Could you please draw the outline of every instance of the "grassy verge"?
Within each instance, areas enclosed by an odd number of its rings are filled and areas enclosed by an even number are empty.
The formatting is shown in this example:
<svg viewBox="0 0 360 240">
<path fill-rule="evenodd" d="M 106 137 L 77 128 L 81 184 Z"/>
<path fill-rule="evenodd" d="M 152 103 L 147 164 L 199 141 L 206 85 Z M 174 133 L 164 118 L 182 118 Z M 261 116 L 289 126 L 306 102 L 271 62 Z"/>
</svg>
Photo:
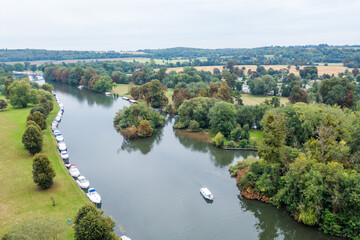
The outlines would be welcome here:
<svg viewBox="0 0 360 240">
<path fill-rule="evenodd" d="M 121 96 L 131 97 L 128 87 L 129 87 L 129 84 L 117 84 L 117 85 L 112 91 L 112 93 L 115 93 Z M 172 99 L 173 94 L 174 90 L 175 89 L 169 88 L 165 95 L 169 100 L 169 104 L 173 104 Z"/>
<path fill-rule="evenodd" d="M 272 96 L 256 96 L 248 94 L 243 94 L 242 93 L 241 98 L 243 101 L 244 105 L 256 105 L 264 102 L 266 99 L 271 100 Z M 290 102 L 289 101 L 288 98 L 283 97 L 279 97 L 280 101 L 280 103 L 285 105 Z"/>
<path fill-rule="evenodd" d="M 0 113 L 0 180 L 1 184 L 0 193 L 0 221 L 1 225 L 0 230 L 0 237 L 10 230 L 12 226 L 31 217 L 38 216 L 50 216 L 62 220 L 65 225 L 68 218 L 73 219 L 78 209 L 88 201 L 83 193 L 77 186 L 66 170 L 58 154 L 56 142 L 52 135 L 50 127 L 43 131 L 44 139 L 43 152 L 47 154 L 52 162 L 56 173 L 54 186 L 50 189 L 45 191 L 40 189 L 33 183 L 32 174 L 32 156 L 25 150 L 21 141 L 23 133 L 26 127 L 26 119 L 32 106 L 25 109 L 17 109 L 9 105 L 6 110 Z M 54 101 L 54 110 L 47 119 L 48 126 L 57 113 L 58 107 Z M 73 233 L 72 228 L 69 228 L 68 239 L 72 239 Z M 56 206 L 52 206 L 51 196 L 55 199 Z"/>
<path fill-rule="evenodd" d="M 251 129 L 250 132 L 250 140 L 252 141 L 256 141 L 256 142 L 259 147 L 260 142 L 261 144 L 263 140 L 263 132 L 260 130 Z"/>
</svg>

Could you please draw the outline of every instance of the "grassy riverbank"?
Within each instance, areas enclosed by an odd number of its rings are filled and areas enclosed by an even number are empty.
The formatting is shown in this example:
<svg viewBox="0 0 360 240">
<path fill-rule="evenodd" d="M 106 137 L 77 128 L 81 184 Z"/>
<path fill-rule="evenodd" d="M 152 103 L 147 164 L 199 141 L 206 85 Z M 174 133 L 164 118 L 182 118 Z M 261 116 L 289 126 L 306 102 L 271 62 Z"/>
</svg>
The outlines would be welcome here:
<svg viewBox="0 0 360 240">
<path fill-rule="evenodd" d="M 55 140 L 52 136 L 50 127 L 43 131 L 44 139 L 43 152 L 47 154 L 52 162 L 56 173 L 54 186 L 50 189 L 45 191 L 37 187 L 34 183 L 32 177 L 32 156 L 25 150 L 21 141 L 23 133 L 26 127 L 26 119 L 31 108 L 22 109 L 14 108 L 9 105 L 6 110 L 0 113 L 0 181 L 2 185 L 0 189 L 0 220 L 1 224 L 0 231 L 0 237 L 10 230 L 12 226 L 29 218 L 36 216 L 49 216 L 61 220 L 65 225 L 68 218 L 73 219 L 78 209 L 88 201 L 83 193 L 77 186 L 66 170 L 58 154 Z M 58 107 L 54 101 L 54 110 L 47 119 L 48 126 L 57 113 Z M 73 234 L 73 230 L 69 227 L 68 239 L 72 239 Z M 55 200 L 56 206 L 52 206 L 51 196 Z M 0 94 L 0 99 L 4 97 Z"/>
</svg>

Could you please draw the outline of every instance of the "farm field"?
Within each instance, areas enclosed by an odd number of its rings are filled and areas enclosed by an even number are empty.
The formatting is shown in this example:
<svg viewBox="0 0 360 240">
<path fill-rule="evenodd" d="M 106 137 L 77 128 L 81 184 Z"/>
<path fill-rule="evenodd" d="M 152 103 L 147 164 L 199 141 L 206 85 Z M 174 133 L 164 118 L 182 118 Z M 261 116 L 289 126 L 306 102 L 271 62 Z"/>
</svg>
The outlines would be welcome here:
<svg viewBox="0 0 360 240">
<path fill-rule="evenodd" d="M 243 94 L 242 93 L 241 98 L 243 101 L 244 105 L 256 105 L 264 102 L 266 99 L 271 100 L 272 96 L 255 96 L 248 94 Z M 290 102 L 289 101 L 288 98 L 283 97 L 279 97 L 280 101 L 280 103 L 285 105 Z"/>
<path fill-rule="evenodd" d="M 318 70 L 318 75 L 328 74 L 330 75 L 334 74 L 337 77 L 338 73 L 345 72 L 348 68 L 349 72 L 351 69 L 338 64 L 329 64 L 329 66 L 317 66 Z M 193 67 L 199 71 L 203 70 L 205 71 L 209 71 L 213 72 L 214 68 L 217 68 L 221 70 L 223 69 L 223 68 L 222 64 L 221 66 L 199 66 Z M 263 65 L 267 71 L 269 68 L 273 68 L 274 70 L 278 70 L 282 69 L 287 68 L 287 65 Z M 256 65 L 239 65 L 237 66 L 241 68 L 244 67 L 246 72 L 250 69 L 253 71 L 255 71 L 257 67 Z M 178 67 L 180 68 L 168 68 L 167 71 L 168 73 L 172 71 L 180 72 L 183 71 L 183 67 Z M 296 69 L 295 66 L 291 66 L 290 71 L 292 73 L 299 75 L 299 73 Z M 300 66 L 301 70 L 304 66 Z"/>
<path fill-rule="evenodd" d="M 57 150 L 56 143 L 50 128 L 43 131 L 44 137 L 43 150 L 42 152 L 46 153 L 53 164 L 56 175 L 53 188 L 46 190 L 42 190 L 35 185 L 32 178 L 32 161 L 33 157 L 24 149 L 21 139 L 26 126 L 26 118 L 31 108 L 19 109 L 9 106 L 6 110 L 0 113 L 0 181 L 2 185 L 0 192 L 1 197 L 0 202 L 0 220 L 1 224 L 0 231 L 0 237 L 10 230 L 14 225 L 36 216 L 45 216 L 55 218 L 66 225 L 67 219 L 74 219 L 76 212 L 80 207 L 89 202 L 68 173 L 60 158 Z M 58 107 L 54 102 L 54 111 L 49 116 L 47 120 L 48 126 L 57 113 Z M 69 226 L 68 239 L 72 239 L 73 235 L 73 230 Z M 56 206 L 53 207 L 51 198 L 54 199 Z M 5 97 L 0 94 L 0 99 Z"/>
</svg>

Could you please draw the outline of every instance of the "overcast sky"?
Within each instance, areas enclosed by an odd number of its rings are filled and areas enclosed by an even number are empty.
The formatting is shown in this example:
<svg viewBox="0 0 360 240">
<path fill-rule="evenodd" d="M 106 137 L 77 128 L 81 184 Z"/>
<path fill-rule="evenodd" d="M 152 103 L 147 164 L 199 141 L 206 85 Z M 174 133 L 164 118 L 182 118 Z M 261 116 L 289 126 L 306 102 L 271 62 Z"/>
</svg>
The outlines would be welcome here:
<svg viewBox="0 0 360 240">
<path fill-rule="evenodd" d="M 147 48 L 189 47 L 210 48 L 245 48 L 276 45 L 283 46 L 327 43 L 331 45 L 360 44 L 360 0 L 215 0 L 116 0 L 1 0 L 0 13 L 0 49 L 7 48 L 11 49 L 20 48 L 87 50 L 135 50 Z"/>
</svg>

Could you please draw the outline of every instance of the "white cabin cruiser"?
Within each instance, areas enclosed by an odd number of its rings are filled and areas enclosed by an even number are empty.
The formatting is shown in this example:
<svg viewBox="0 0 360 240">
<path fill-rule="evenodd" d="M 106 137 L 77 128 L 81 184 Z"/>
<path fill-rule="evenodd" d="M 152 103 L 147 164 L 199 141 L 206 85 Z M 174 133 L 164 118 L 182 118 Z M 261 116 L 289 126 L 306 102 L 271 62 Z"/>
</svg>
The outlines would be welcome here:
<svg viewBox="0 0 360 240">
<path fill-rule="evenodd" d="M 69 159 L 69 155 L 68 155 L 67 151 L 61 151 L 60 154 L 62 160 L 66 160 Z"/>
<path fill-rule="evenodd" d="M 87 196 L 90 200 L 92 202 L 96 204 L 98 204 L 102 202 L 101 197 L 96 191 L 94 188 L 90 188 L 87 194 Z"/>
<path fill-rule="evenodd" d="M 88 180 L 83 176 L 79 176 L 77 180 L 76 181 L 76 182 L 80 188 L 85 189 L 89 188 L 90 184 Z"/>
<path fill-rule="evenodd" d="M 123 95 L 122 99 L 127 100 L 129 100 L 129 98 L 124 96 Z"/>
<path fill-rule="evenodd" d="M 71 164 L 69 168 L 69 172 L 72 177 L 79 177 L 81 175 L 78 169 L 75 164 Z"/>
<path fill-rule="evenodd" d="M 109 92 L 105 92 L 106 97 L 107 96 L 110 96 L 112 94 Z"/>
<path fill-rule="evenodd" d="M 61 120 L 61 117 L 58 116 L 54 119 L 58 122 L 62 121 Z"/>
<path fill-rule="evenodd" d="M 54 138 L 56 138 L 57 142 L 61 142 L 65 140 L 64 139 L 62 135 L 58 135 Z"/>
<path fill-rule="evenodd" d="M 68 149 L 67 148 L 65 142 L 59 142 L 58 144 L 58 148 L 60 151 L 64 151 Z"/>
<path fill-rule="evenodd" d="M 204 187 L 200 189 L 200 193 L 202 194 L 205 199 L 212 201 L 214 199 L 214 195 L 212 194 L 208 188 Z"/>
</svg>

